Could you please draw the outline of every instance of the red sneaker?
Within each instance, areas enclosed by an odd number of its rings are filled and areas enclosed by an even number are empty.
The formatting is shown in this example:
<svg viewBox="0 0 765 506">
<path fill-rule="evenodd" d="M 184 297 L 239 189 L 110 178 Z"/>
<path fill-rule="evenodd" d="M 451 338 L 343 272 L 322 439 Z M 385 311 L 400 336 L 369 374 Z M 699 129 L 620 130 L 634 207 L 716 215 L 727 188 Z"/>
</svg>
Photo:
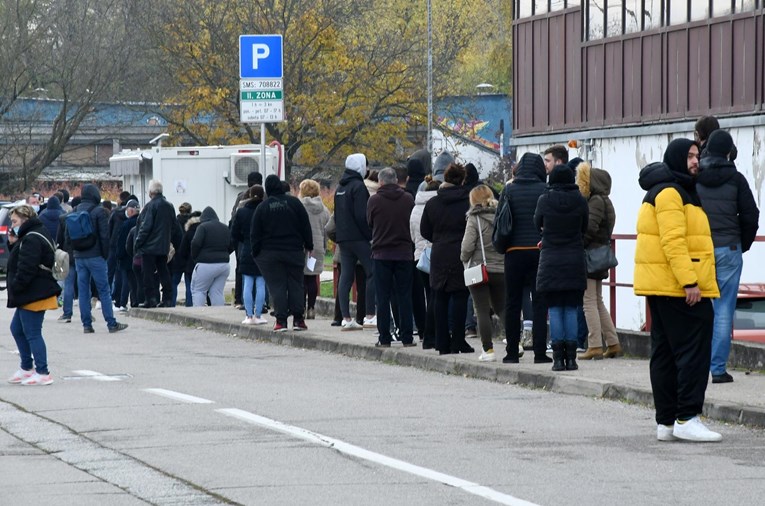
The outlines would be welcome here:
<svg viewBox="0 0 765 506">
<path fill-rule="evenodd" d="M 284 332 L 288 330 L 286 323 L 278 322 L 276 322 L 273 328 L 274 333 L 275 332 Z"/>
<path fill-rule="evenodd" d="M 300 320 L 295 320 L 293 323 L 293 331 L 303 331 L 308 329 L 307 325 L 303 319 L 298 319 Z"/>
</svg>

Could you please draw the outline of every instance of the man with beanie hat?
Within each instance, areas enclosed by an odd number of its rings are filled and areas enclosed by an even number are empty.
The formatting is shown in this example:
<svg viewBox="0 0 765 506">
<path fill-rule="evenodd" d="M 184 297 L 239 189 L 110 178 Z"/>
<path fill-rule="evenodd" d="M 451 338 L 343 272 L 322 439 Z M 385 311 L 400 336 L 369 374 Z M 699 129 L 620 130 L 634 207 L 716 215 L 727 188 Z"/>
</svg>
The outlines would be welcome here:
<svg viewBox="0 0 765 506">
<path fill-rule="evenodd" d="M 360 330 L 364 327 L 377 328 L 376 314 L 374 273 L 371 255 L 371 246 L 372 232 L 367 220 L 367 204 L 370 196 L 363 179 L 367 171 L 367 160 L 363 154 L 357 153 L 348 156 L 345 163 L 345 169 L 335 193 L 334 202 L 334 212 L 336 227 L 336 242 L 341 245 L 341 273 L 338 286 L 340 307 L 343 318 L 341 330 Z M 357 262 L 361 263 L 366 276 L 366 314 L 363 325 L 359 325 L 350 315 L 350 292 Z"/>
<path fill-rule="evenodd" d="M 656 412 L 658 441 L 684 440 L 702 442 L 721 441 L 721 435 L 706 428 L 698 417 L 702 412 L 710 362 L 714 315 L 711 299 L 719 297 L 714 271 L 714 248 L 708 219 L 701 207 L 692 173 L 697 172 L 699 149 L 696 142 L 686 139 L 675 139 L 667 146 L 663 163 L 651 163 L 640 171 L 639 185 L 647 192 L 638 213 L 635 254 L 634 291 L 637 296 L 646 296 L 652 317 L 650 375 Z"/>
<path fill-rule="evenodd" d="M 703 208 L 708 218 L 714 246 L 715 269 L 720 298 L 713 301 L 714 311 L 714 325 L 710 371 L 714 383 L 730 383 L 734 378 L 725 369 L 730 350 L 733 319 L 743 263 L 742 254 L 749 250 L 758 231 L 759 211 L 746 178 L 738 172 L 734 163 L 728 159 L 734 145 L 733 140 L 728 132 L 719 129 L 712 132 L 708 139 L 700 161 L 696 187 Z"/>
<path fill-rule="evenodd" d="M 293 331 L 307 330 L 304 318 L 305 301 L 303 273 L 307 258 L 306 252 L 310 255 L 314 247 L 311 227 L 308 214 L 304 206 L 296 197 L 286 194 L 281 180 L 277 176 L 272 174 L 265 179 L 266 200 L 257 206 L 251 222 L 250 237 L 252 249 L 252 255 L 265 279 L 274 307 L 276 321 L 273 331 L 278 332 L 287 331 L 287 316 L 291 313 L 293 317 Z"/>
</svg>

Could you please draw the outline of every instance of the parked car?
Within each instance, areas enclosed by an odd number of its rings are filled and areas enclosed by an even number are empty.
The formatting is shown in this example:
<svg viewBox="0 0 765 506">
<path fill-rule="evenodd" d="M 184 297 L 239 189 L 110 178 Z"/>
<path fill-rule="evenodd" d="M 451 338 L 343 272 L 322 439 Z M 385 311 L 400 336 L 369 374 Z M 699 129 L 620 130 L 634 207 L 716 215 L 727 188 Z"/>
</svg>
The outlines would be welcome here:
<svg viewBox="0 0 765 506">
<path fill-rule="evenodd" d="M 4 201 L 0 201 L 0 272 L 5 273 L 7 268 L 7 264 L 9 255 L 9 250 L 7 238 L 8 231 L 10 230 L 10 210 L 16 205 L 12 202 Z"/>
<path fill-rule="evenodd" d="M 765 344 L 765 283 L 756 283 L 752 284 L 740 284 L 734 319 L 733 339 L 737 341 L 743 341 L 761 343 Z"/>
</svg>

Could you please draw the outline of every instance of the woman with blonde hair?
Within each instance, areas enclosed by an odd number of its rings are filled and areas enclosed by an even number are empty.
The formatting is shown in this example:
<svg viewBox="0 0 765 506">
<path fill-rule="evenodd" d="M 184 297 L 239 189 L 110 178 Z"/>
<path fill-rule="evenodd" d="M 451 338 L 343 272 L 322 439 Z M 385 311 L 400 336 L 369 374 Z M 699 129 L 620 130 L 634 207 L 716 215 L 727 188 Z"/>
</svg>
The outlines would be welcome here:
<svg viewBox="0 0 765 506">
<path fill-rule="evenodd" d="M 16 343 L 20 356 L 20 369 L 8 379 L 8 383 L 32 386 L 49 385 L 53 383 L 47 364 L 47 350 L 42 334 L 42 328 L 45 311 L 57 309 L 57 296 L 61 293 L 61 289 L 51 273 L 55 260 L 55 247 L 47 229 L 39 219 L 33 208 L 28 205 L 21 205 L 11 210 L 11 220 L 12 232 L 9 237 L 12 247 L 9 257 L 7 271 L 8 307 L 16 309 L 9 327 Z"/>
<path fill-rule="evenodd" d="M 609 245 L 616 218 L 614 207 L 609 197 L 612 183 L 609 173 L 603 169 L 593 168 L 587 163 L 583 162 L 577 166 L 576 184 L 587 201 L 589 213 L 587 230 L 584 234 L 583 243 L 586 250 Z M 602 290 L 603 280 L 608 277 L 608 270 L 587 273 L 587 286 L 583 299 L 584 313 L 588 330 L 588 349 L 577 357 L 581 360 L 593 360 L 618 357 L 622 352 L 615 326 L 603 301 Z M 603 350 L 603 340 L 607 348 Z"/>
<path fill-rule="evenodd" d="M 304 269 L 304 289 L 306 297 L 306 319 L 315 319 L 315 304 L 319 291 L 319 276 L 323 270 L 324 258 L 327 240 L 327 235 L 325 228 L 330 218 L 330 213 L 321 199 L 319 182 L 309 179 L 301 181 L 299 188 L 299 198 L 308 214 L 314 245 L 313 256 L 315 263 L 310 269 L 307 263 Z"/>
<path fill-rule="evenodd" d="M 493 193 L 488 186 L 482 184 L 475 187 L 469 194 L 470 208 L 467 213 L 467 219 L 465 233 L 462 241 L 460 259 L 466 267 L 480 265 L 485 259 L 489 282 L 468 287 L 472 296 L 479 335 L 481 339 L 483 351 L 479 358 L 480 361 L 495 361 L 492 336 L 493 331 L 491 310 L 504 322 L 505 292 L 504 265 L 504 255 L 496 252 L 491 244 L 491 238 L 497 206 Z"/>
</svg>

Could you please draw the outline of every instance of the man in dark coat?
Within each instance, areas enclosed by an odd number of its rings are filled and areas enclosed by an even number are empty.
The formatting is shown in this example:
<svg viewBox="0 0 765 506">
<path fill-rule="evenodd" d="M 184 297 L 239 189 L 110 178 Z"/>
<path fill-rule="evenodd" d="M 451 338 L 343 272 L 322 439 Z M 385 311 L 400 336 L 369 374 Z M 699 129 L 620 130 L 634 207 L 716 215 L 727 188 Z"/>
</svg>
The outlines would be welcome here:
<svg viewBox="0 0 765 506">
<path fill-rule="evenodd" d="M 107 277 L 107 260 L 109 252 L 108 213 L 100 204 L 101 196 L 97 186 L 93 184 L 85 184 L 82 189 L 81 202 L 76 208 L 76 212 L 85 212 L 89 214 L 96 240 L 93 246 L 82 250 L 74 249 L 74 255 L 77 271 L 80 313 L 85 333 L 93 333 L 91 310 L 91 278 L 95 284 L 101 304 L 102 313 L 110 333 L 118 332 L 127 328 L 127 324 L 118 323 L 114 317 L 113 310 L 113 303 Z M 66 241 L 72 243 L 68 229 L 66 235 Z"/>
<path fill-rule="evenodd" d="M 749 250 L 758 231 L 759 211 L 746 178 L 738 172 L 734 163 L 729 158 L 734 145 L 731 135 L 723 130 L 715 130 L 709 137 L 699 163 L 699 173 L 696 187 L 703 208 L 709 220 L 714 247 L 716 278 L 721 298 L 712 300 L 715 314 L 710 371 L 714 383 L 730 383 L 734 378 L 725 370 L 730 350 L 733 319 L 743 263 L 743 253 Z"/>
<path fill-rule="evenodd" d="M 345 169 L 335 193 L 334 210 L 337 243 L 341 245 L 341 274 L 338 287 L 340 306 L 343 318 L 341 330 L 360 330 L 362 326 L 350 317 L 350 292 L 357 262 L 361 263 L 366 276 L 366 316 L 364 320 L 363 327 L 376 328 L 377 324 L 375 314 L 375 285 L 370 243 L 372 236 L 366 215 L 369 194 L 363 179 L 367 171 L 367 160 L 363 154 L 357 153 L 348 156 L 345 163 Z"/>
<path fill-rule="evenodd" d="M 160 181 L 152 180 L 149 185 L 149 195 L 151 199 L 144 207 L 138 219 L 136 237 L 134 247 L 136 254 L 142 255 L 142 263 L 145 297 L 144 307 L 149 308 L 157 307 L 160 303 L 156 280 L 158 277 L 162 288 L 162 306 L 173 307 L 172 294 L 172 280 L 168 267 L 168 256 L 171 243 L 175 249 L 179 248 L 182 237 L 180 226 L 178 225 L 173 206 L 163 197 L 163 187 Z"/>
<path fill-rule="evenodd" d="M 376 194 L 369 199 L 367 211 L 367 219 L 372 231 L 372 256 L 374 264 L 377 303 L 380 310 L 377 315 L 377 326 L 379 335 L 378 346 L 389 347 L 392 340 L 390 329 L 390 303 L 392 294 L 395 289 L 398 305 L 400 329 L 399 338 L 405 347 L 413 346 L 412 301 L 413 253 L 414 246 L 409 232 L 409 221 L 414 202 L 413 196 L 398 185 L 396 171 L 391 168 L 384 168 L 378 176 L 381 185 Z"/>
<path fill-rule="evenodd" d="M 56 196 L 52 196 L 48 200 L 46 209 L 39 214 L 38 219 L 44 224 L 48 231 L 51 238 L 56 238 L 60 221 L 60 216 L 65 213 L 60 204 L 60 200 Z"/>
<path fill-rule="evenodd" d="M 524 287 L 530 289 L 532 297 L 533 315 L 532 333 L 533 335 L 534 363 L 550 363 L 551 359 L 546 354 L 547 328 L 547 308 L 542 298 L 536 291 L 536 282 L 539 259 L 539 243 L 541 235 L 535 225 L 533 218 L 538 199 L 546 190 L 546 176 L 545 163 L 539 155 L 526 152 L 519 161 L 514 179 L 505 188 L 500 197 L 500 207 L 503 199 L 507 201 L 512 217 L 513 224 L 508 247 L 505 252 L 505 269 L 506 291 L 505 326 L 507 338 L 506 356 L 502 363 L 519 363 L 520 321 Z"/>
<path fill-rule="evenodd" d="M 119 283 L 114 284 L 119 286 L 120 290 L 115 299 L 115 304 L 121 308 L 126 309 L 130 297 L 133 307 L 138 306 L 138 287 L 133 268 L 133 256 L 128 253 L 127 244 L 129 233 L 136 225 L 140 208 L 137 200 L 131 199 L 126 204 L 123 211 L 127 218 L 121 222 L 119 230 L 116 231 L 115 251 L 117 264 L 117 272 L 115 276 L 119 276 Z"/>
<path fill-rule="evenodd" d="M 304 319 L 304 295 L 303 272 L 306 261 L 306 251 L 310 255 L 313 249 L 313 236 L 307 211 L 301 202 L 296 197 L 285 194 L 281 179 L 274 175 L 266 177 L 265 188 L 267 199 L 257 206 L 251 223 L 250 236 L 252 248 L 252 255 L 265 279 L 275 310 L 276 323 L 274 327 L 275 332 L 287 331 L 287 317 L 290 312 L 293 317 L 293 330 L 299 331 L 307 329 Z"/>
</svg>

